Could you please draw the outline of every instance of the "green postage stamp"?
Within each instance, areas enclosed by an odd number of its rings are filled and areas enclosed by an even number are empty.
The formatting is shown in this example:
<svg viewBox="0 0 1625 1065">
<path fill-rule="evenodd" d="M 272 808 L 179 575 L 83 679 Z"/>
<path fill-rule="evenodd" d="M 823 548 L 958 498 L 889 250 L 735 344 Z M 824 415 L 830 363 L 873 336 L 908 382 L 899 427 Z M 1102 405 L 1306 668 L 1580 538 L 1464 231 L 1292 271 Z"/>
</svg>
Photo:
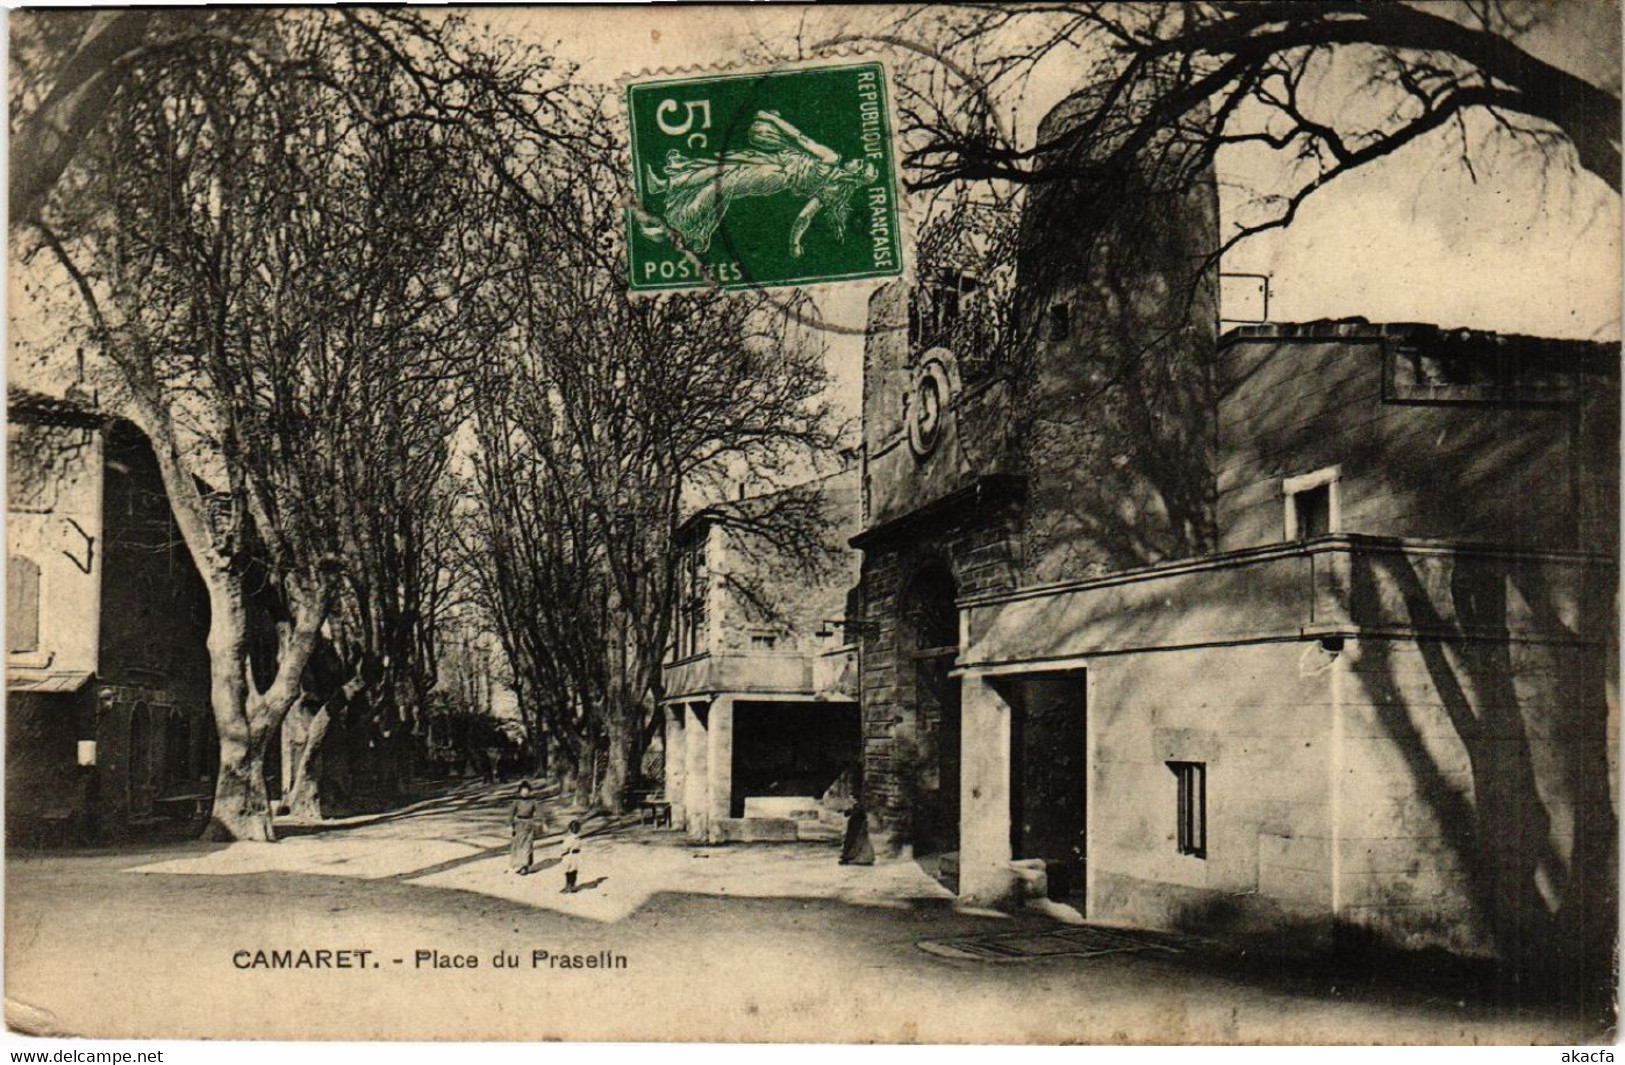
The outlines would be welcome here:
<svg viewBox="0 0 1625 1065">
<path fill-rule="evenodd" d="M 634 83 L 627 89 L 636 205 L 628 211 L 630 282 L 633 292 L 713 287 L 728 289 L 776 287 L 898 276 L 903 272 L 896 169 L 886 71 L 879 62 L 863 61 L 749 73 L 730 73 Z"/>
</svg>

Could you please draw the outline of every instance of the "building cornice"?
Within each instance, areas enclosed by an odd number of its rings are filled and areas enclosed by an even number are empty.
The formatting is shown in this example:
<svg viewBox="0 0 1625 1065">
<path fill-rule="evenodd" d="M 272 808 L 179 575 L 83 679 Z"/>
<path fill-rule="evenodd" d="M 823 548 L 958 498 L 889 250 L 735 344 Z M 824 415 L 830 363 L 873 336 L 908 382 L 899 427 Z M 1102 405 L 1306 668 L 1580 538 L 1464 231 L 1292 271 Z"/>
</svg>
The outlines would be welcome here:
<svg viewBox="0 0 1625 1065">
<path fill-rule="evenodd" d="M 865 530 L 850 539 L 848 545 L 860 550 L 867 550 L 918 530 L 920 526 L 966 507 L 989 505 L 1018 497 L 1024 489 L 1025 481 L 1019 474 L 995 473 L 981 476 L 965 486 L 954 490 L 902 515 Z"/>
<path fill-rule="evenodd" d="M 1367 554 L 1429 555 L 1577 565 L 1607 570 L 1617 569 L 1617 560 L 1611 555 L 1594 552 L 1529 548 L 1473 542 L 1391 537 L 1338 533 L 1307 540 L 1290 541 L 1151 564 L 1100 576 L 1029 585 L 1015 589 L 961 598 L 958 602 L 961 609 L 1095 589 L 1208 570 L 1226 569 L 1259 561 L 1288 556 L 1356 552 Z"/>
</svg>

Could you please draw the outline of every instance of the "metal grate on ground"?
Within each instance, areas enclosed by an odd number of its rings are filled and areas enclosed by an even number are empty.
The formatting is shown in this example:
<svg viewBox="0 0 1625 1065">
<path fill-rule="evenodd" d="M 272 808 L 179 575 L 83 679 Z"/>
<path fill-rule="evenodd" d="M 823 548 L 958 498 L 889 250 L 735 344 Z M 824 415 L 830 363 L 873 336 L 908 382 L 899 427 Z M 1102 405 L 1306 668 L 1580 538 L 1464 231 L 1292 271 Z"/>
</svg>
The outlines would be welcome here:
<svg viewBox="0 0 1625 1065">
<path fill-rule="evenodd" d="M 1050 957 L 1088 957 L 1108 954 L 1157 950 L 1177 953 L 1180 949 L 1169 942 L 1173 937 L 1092 927 L 1068 927 L 1048 931 L 1011 933 L 918 942 L 920 949 L 939 956 L 986 961 L 1016 961 Z"/>
</svg>

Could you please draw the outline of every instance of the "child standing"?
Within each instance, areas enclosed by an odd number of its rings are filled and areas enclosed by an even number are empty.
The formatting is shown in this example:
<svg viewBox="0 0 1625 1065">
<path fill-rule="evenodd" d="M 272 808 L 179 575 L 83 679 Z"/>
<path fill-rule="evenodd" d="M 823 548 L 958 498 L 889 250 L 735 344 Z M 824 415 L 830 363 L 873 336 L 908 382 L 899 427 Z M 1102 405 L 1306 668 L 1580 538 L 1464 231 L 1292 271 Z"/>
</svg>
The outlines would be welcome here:
<svg viewBox="0 0 1625 1065">
<path fill-rule="evenodd" d="M 580 822 L 572 819 L 568 825 L 568 830 L 561 842 L 562 867 L 565 875 L 565 886 L 561 889 L 561 893 L 575 893 L 579 868 L 579 855 L 581 851 Z"/>
</svg>

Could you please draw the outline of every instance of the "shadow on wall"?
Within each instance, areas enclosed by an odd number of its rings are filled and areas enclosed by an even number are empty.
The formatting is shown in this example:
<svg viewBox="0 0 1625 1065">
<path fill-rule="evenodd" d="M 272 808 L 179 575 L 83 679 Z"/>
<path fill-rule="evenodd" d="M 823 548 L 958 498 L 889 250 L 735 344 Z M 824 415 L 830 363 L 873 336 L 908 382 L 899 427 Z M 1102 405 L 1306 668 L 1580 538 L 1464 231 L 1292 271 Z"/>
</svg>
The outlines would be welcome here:
<svg viewBox="0 0 1625 1065">
<path fill-rule="evenodd" d="M 1461 923 L 1515 973 L 1533 976 L 1555 994 L 1577 994 L 1609 976 L 1617 927 L 1616 822 L 1609 785 L 1607 710 L 1602 650 L 1577 644 L 1581 634 L 1561 621 L 1541 568 L 1503 565 L 1500 574 L 1452 584 L 1449 593 L 1458 620 L 1480 632 L 1499 630 L 1503 638 L 1480 640 L 1361 641 L 1351 695 L 1369 705 L 1385 739 L 1403 762 L 1460 872 L 1472 912 L 1434 916 Z M 1427 631 L 1451 628 L 1406 556 L 1355 555 L 1352 590 L 1357 605 L 1380 584 L 1399 591 L 1411 624 Z M 1405 930 L 1408 922 L 1429 919 L 1426 908 L 1412 906 L 1401 877 L 1386 886 L 1394 906 L 1373 913 L 1377 926 L 1357 933 L 1374 941 Z M 1508 594 L 1531 605 L 1533 627 L 1567 643 L 1517 643 L 1505 638 Z M 1467 773 L 1453 772 L 1438 760 L 1447 751 L 1465 751 Z M 1437 740 L 1441 733 L 1459 740 L 1459 747 Z M 1605 614 L 1592 632 L 1609 631 Z"/>
<path fill-rule="evenodd" d="M 1340 465 L 1343 532 L 1567 549 L 1583 545 L 1606 552 L 1611 538 L 1581 537 L 1577 493 L 1590 491 L 1582 474 L 1595 469 L 1597 481 L 1618 481 L 1606 459 L 1583 459 L 1573 439 L 1580 428 L 1574 410 L 1558 405 L 1499 403 L 1401 403 L 1384 400 L 1385 348 L 1382 338 L 1352 328 L 1348 337 L 1314 342 L 1239 340 L 1221 352 L 1220 449 L 1223 454 L 1219 514 L 1226 546 L 1253 546 L 1282 536 L 1281 479 L 1329 466 Z M 1597 391 L 1615 391 L 1618 382 L 1595 379 Z"/>
<path fill-rule="evenodd" d="M 1214 240 L 1210 185 L 1201 185 L 1176 195 L 1150 193 L 1125 208 L 1106 234 L 1096 234 L 1082 260 L 1066 236 L 1077 228 L 1066 214 L 1038 227 L 1051 234 L 1028 253 L 1027 276 L 1041 294 L 1029 298 L 1071 305 L 1069 335 L 1040 340 L 1018 387 L 1016 439 L 1024 441 L 1022 462 L 1029 479 L 1030 581 L 1092 575 L 1205 553 L 1216 547 L 1214 462 L 1217 319 L 1216 275 L 1201 259 Z M 1033 205 L 1036 212 L 1060 210 L 1066 197 L 1055 195 Z"/>
</svg>

